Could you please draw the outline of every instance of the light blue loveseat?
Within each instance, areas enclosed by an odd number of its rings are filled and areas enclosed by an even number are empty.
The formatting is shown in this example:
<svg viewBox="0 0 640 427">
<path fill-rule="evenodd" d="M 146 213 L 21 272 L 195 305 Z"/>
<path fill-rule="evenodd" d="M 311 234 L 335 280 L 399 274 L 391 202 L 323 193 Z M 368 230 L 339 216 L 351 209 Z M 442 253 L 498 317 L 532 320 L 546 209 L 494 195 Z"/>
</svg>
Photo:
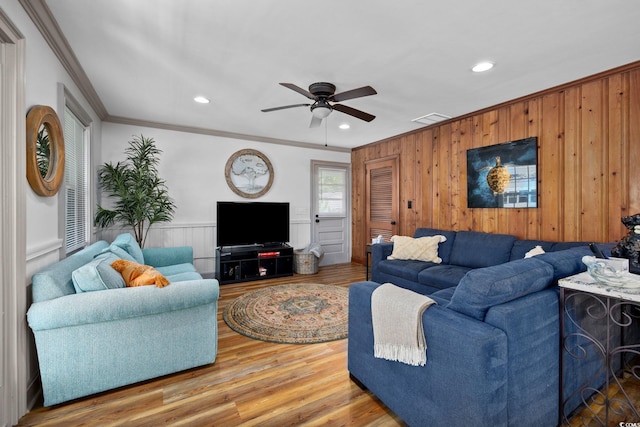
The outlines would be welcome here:
<svg viewBox="0 0 640 427">
<path fill-rule="evenodd" d="M 51 405 L 126 385 L 214 362 L 217 351 L 217 304 L 219 293 L 218 281 L 204 278 L 193 267 L 192 247 L 154 248 L 141 250 L 131 235 L 122 233 L 112 244 L 100 241 L 67 258 L 47 267 L 33 276 L 33 303 L 27 313 L 28 322 L 35 336 L 45 406 Z M 120 275 L 108 265 L 119 257 L 153 266 L 170 280 L 171 284 L 163 288 L 148 286 L 126 288 Z"/>
</svg>

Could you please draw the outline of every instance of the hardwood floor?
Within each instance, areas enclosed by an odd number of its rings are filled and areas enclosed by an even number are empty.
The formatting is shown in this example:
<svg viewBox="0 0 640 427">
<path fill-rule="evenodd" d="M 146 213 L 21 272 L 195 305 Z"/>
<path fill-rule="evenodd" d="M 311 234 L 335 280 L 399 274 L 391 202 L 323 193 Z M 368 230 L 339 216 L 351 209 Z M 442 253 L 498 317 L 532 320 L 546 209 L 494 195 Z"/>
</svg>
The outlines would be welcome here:
<svg viewBox="0 0 640 427">
<path fill-rule="evenodd" d="M 251 339 L 232 331 L 222 319 L 222 311 L 228 302 L 245 292 L 276 284 L 291 283 L 317 283 L 347 286 L 351 283 L 365 279 L 365 267 L 358 264 L 343 264 L 320 268 L 317 275 L 304 275 L 221 286 L 218 315 L 219 335 L 217 360 L 213 364 L 48 408 L 39 407 L 22 417 L 17 426 L 156 426 L 161 425 L 182 426 L 291 426 L 295 425 L 378 426 L 404 426 L 403 422 L 374 397 L 351 381 L 346 368 L 347 352 L 347 340 L 305 345 L 274 344 Z"/>
</svg>

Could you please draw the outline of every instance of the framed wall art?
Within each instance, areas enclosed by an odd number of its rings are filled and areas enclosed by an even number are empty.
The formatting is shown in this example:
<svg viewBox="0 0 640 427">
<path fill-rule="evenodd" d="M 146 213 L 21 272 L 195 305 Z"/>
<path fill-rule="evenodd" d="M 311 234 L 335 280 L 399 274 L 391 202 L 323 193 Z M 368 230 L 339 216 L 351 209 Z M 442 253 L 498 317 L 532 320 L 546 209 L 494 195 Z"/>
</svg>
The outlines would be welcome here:
<svg viewBox="0 0 640 427">
<path fill-rule="evenodd" d="M 538 204 L 537 199 L 537 137 L 528 138 L 476 149 L 467 150 L 467 199 L 469 208 L 536 208 Z"/>
<path fill-rule="evenodd" d="M 267 157 L 262 153 L 256 150 L 250 149 L 244 149 L 236 152 L 228 159 L 225 169 L 225 175 L 227 183 L 234 192 L 244 198 L 257 198 L 267 193 L 272 185 L 274 177 L 273 166 Z"/>
</svg>

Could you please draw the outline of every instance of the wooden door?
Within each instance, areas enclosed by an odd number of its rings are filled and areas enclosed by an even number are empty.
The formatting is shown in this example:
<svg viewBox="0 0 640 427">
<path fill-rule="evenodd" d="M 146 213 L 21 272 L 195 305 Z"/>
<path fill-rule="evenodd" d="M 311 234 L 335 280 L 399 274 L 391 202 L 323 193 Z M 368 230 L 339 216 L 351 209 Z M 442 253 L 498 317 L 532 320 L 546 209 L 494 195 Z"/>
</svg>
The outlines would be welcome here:
<svg viewBox="0 0 640 427">
<path fill-rule="evenodd" d="M 398 159 L 396 156 L 367 162 L 365 163 L 366 175 L 365 183 L 366 187 L 366 234 L 367 240 L 365 244 L 371 243 L 371 239 L 381 235 L 387 242 L 394 234 L 398 234 L 399 226 L 398 222 L 399 216 L 399 212 L 398 163 Z"/>
</svg>

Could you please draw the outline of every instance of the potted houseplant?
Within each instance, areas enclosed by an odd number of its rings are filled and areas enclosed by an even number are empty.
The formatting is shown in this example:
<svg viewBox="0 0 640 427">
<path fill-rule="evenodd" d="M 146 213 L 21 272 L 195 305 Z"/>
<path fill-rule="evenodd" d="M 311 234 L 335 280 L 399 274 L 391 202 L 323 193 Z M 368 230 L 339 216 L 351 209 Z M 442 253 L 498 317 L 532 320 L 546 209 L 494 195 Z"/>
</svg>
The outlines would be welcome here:
<svg viewBox="0 0 640 427">
<path fill-rule="evenodd" d="M 118 223 L 132 227 L 135 238 L 139 245 L 143 247 L 150 227 L 155 223 L 171 221 L 175 208 L 173 200 L 169 197 L 165 181 L 158 177 L 157 165 L 159 161 L 160 149 L 156 148 L 154 139 L 139 135 L 129 141 L 129 147 L 125 149 L 126 160 L 115 164 L 109 162 L 104 164 L 99 171 L 99 188 L 113 201 L 111 210 L 98 204 L 95 220 L 96 225 L 103 228 Z"/>
</svg>

